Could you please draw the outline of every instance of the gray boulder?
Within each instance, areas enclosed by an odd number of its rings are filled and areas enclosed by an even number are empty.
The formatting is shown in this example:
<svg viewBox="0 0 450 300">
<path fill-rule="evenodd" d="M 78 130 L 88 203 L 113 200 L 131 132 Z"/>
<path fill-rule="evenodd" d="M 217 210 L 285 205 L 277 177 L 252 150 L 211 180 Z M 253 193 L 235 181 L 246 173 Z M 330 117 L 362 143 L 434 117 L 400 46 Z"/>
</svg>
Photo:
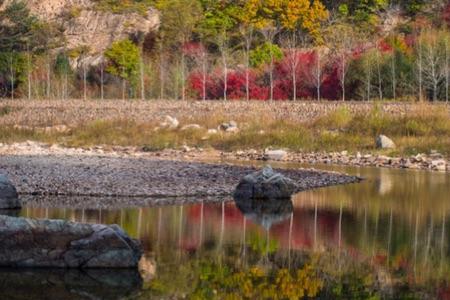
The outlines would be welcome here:
<svg viewBox="0 0 450 300">
<path fill-rule="evenodd" d="M 379 135 L 376 140 L 376 147 L 379 149 L 394 149 L 396 146 L 394 142 L 391 139 L 384 135 Z"/>
<path fill-rule="evenodd" d="M 16 189 L 12 183 L 8 180 L 6 176 L 0 174 L 0 210 L 9 209 L 17 209 L 21 207 L 21 204 L 18 198 L 18 195 Z"/>
<path fill-rule="evenodd" d="M 77 268 L 137 268 L 142 253 L 139 241 L 131 239 L 118 225 L 83 224 L 59 220 L 37 220 L 0 216 L 0 267 L 44 267 Z"/>
<path fill-rule="evenodd" d="M 276 173 L 270 166 L 266 166 L 263 170 L 255 172 L 244 177 L 239 183 L 235 190 L 234 195 L 235 198 L 252 199 L 282 199 L 289 198 L 297 191 L 297 186 L 295 182 L 279 173 Z"/>
</svg>

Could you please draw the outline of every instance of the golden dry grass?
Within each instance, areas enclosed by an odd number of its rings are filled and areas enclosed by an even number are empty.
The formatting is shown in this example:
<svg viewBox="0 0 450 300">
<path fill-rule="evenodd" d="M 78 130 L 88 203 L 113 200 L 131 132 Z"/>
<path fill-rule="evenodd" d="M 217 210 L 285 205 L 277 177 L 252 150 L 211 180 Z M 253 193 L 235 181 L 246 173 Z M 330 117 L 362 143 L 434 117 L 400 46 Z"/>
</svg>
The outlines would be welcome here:
<svg viewBox="0 0 450 300">
<path fill-rule="evenodd" d="M 449 107 L 444 105 L 384 103 L 380 104 L 368 103 L 328 103 L 284 102 L 280 103 L 242 102 L 187 102 L 165 101 L 148 102 L 112 101 L 73 101 L 64 102 L 60 101 L 36 101 L 0 102 L 0 142 L 14 142 L 28 140 L 33 140 L 79 147 L 101 145 L 140 146 L 152 150 L 175 148 L 185 145 L 203 147 L 211 147 L 223 150 L 248 149 L 263 149 L 267 147 L 286 148 L 295 151 L 352 151 L 375 152 L 374 141 L 378 134 L 384 134 L 392 138 L 399 147 L 387 154 L 405 155 L 434 150 L 450 155 L 450 120 Z M 182 125 L 195 123 L 204 127 L 199 130 L 154 130 L 165 115 L 176 116 Z M 218 124 L 232 120 L 237 121 L 241 130 L 238 134 L 228 134 L 207 135 L 207 128 L 217 128 Z M 43 132 L 43 127 L 65 124 L 71 128 L 71 132 Z"/>
</svg>

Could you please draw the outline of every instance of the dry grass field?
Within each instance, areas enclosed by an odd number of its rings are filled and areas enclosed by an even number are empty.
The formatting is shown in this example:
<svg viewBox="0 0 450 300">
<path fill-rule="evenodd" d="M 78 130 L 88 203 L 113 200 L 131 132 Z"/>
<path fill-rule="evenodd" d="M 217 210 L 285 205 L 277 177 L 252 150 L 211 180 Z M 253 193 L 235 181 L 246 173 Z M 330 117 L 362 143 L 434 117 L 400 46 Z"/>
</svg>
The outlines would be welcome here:
<svg viewBox="0 0 450 300">
<path fill-rule="evenodd" d="M 0 105 L 0 143 L 9 143 L 30 140 L 60 144 L 70 147 L 88 147 L 96 145 L 144 146 L 151 150 L 180 147 L 184 145 L 202 147 L 210 147 L 222 150 L 277 148 L 285 148 L 294 151 L 349 151 L 376 152 L 374 141 L 377 135 L 384 134 L 392 138 L 397 145 L 397 149 L 388 152 L 393 155 L 406 155 L 435 150 L 450 156 L 450 107 L 442 104 L 383 103 L 348 102 L 344 103 L 336 102 L 231 102 L 129 101 L 114 100 L 102 101 L 53 101 L 1 100 Z M 236 133 L 228 133 L 208 134 L 208 129 L 216 129 L 220 123 L 235 120 L 240 130 Z M 164 129 L 159 126 L 166 115 L 176 117 L 181 125 L 176 129 Z M 200 129 L 181 130 L 183 125 L 198 124 Z"/>
</svg>

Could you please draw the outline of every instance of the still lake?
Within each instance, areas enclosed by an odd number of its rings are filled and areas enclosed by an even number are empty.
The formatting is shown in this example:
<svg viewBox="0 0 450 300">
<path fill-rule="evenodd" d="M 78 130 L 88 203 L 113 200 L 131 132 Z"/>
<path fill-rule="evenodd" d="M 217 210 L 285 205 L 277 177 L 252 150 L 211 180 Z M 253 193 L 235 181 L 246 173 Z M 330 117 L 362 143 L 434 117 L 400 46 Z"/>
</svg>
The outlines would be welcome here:
<svg viewBox="0 0 450 300">
<path fill-rule="evenodd" d="M 236 205 L 233 200 L 223 203 L 202 203 L 180 206 L 150 207 L 99 210 L 87 209 L 24 207 L 19 215 L 26 217 L 60 219 L 93 223 L 120 224 L 128 234 L 142 242 L 146 254 L 140 272 L 127 270 L 108 271 L 102 270 L 79 271 L 55 270 L 22 270 L 0 269 L 0 299 L 126 299 L 183 298 L 204 299 L 277 298 L 362 299 L 450 299 L 450 174 L 371 168 L 316 166 L 323 169 L 341 171 L 367 178 L 362 183 L 325 188 L 299 193 L 293 197 L 292 202 Z"/>
</svg>

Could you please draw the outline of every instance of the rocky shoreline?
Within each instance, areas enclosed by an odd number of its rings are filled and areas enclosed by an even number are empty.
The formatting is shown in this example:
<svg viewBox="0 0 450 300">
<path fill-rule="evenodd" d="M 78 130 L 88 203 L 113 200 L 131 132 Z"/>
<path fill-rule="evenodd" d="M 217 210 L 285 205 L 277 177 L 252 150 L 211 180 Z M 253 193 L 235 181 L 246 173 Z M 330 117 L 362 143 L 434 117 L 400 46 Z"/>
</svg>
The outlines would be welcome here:
<svg viewBox="0 0 450 300">
<path fill-rule="evenodd" d="M 433 171 L 444 172 L 450 172 L 450 160 L 446 158 L 441 154 L 433 151 L 429 154 L 422 153 L 408 157 L 393 157 L 385 155 L 373 154 L 364 154 L 358 153 L 354 154 L 350 154 L 346 151 L 341 152 L 325 153 L 291 153 L 287 152 L 277 161 L 305 164 L 312 164 L 339 165 L 361 167 L 377 167 L 403 169 L 409 169 Z M 222 153 L 222 158 L 248 161 L 257 160 L 268 160 L 267 152 L 262 151 L 250 150 L 248 151 L 239 151 L 226 153 Z"/>
<path fill-rule="evenodd" d="M 119 205 L 124 203 L 133 202 L 129 199 L 151 202 L 153 197 L 157 201 L 163 198 L 173 198 L 171 203 L 181 202 L 185 199 L 197 198 L 197 200 L 219 198 L 221 202 L 225 197 L 229 197 L 242 177 L 259 169 L 252 166 L 241 166 L 223 163 L 196 162 L 194 158 L 186 156 L 173 156 L 169 159 L 161 153 L 152 153 L 147 155 L 140 153 L 129 154 L 113 152 L 105 152 L 100 149 L 83 152 L 81 149 L 45 148 L 40 145 L 39 153 L 24 150 L 11 153 L 0 151 L 0 173 L 6 174 L 16 187 L 18 192 L 25 201 L 34 202 L 33 198 L 50 196 L 51 201 L 56 203 L 67 196 L 72 197 L 69 205 L 79 205 L 78 201 L 82 201 L 86 197 L 98 197 L 106 202 L 98 205 L 108 205 L 109 201 Z M 298 186 L 297 191 L 301 191 L 326 186 L 359 182 L 361 178 L 334 172 L 328 172 L 311 169 L 278 169 L 277 171 L 294 180 Z M 214 159 L 204 154 L 203 158 Z"/>
<path fill-rule="evenodd" d="M 361 167 L 378 167 L 389 168 L 422 170 L 444 172 L 450 172 L 450 159 L 435 151 L 404 157 L 393 157 L 381 154 L 361 153 L 352 154 L 346 151 L 327 153 L 328 152 L 301 153 L 282 150 L 256 150 L 252 149 L 227 152 L 211 149 L 195 148 L 184 146 L 180 149 L 167 149 L 160 151 L 148 151 L 144 148 L 135 147 L 105 146 L 97 146 L 89 148 L 67 148 L 56 145 L 49 145 L 36 142 L 28 141 L 23 143 L 4 144 L 0 143 L 0 156 L 20 155 L 31 156 L 37 155 L 80 156 L 91 156 L 123 158 L 149 158 L 163 160 L 192 161 L 199 162 L 238 161 L 248 162 L 255 161 L 273 161 L 314 165 L 337 165 Z"/>
</svg>

